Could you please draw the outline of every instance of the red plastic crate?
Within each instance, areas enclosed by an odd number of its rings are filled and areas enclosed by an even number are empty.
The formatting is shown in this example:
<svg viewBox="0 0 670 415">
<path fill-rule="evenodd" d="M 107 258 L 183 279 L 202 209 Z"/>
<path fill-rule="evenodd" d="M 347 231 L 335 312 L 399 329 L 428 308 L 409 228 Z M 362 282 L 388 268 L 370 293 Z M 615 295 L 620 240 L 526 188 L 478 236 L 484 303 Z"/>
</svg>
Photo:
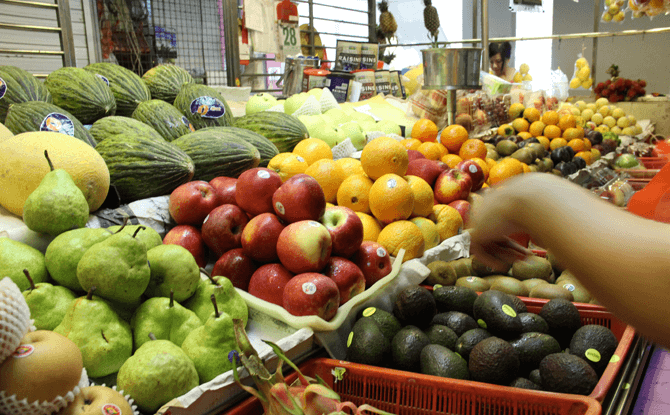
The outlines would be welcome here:
<svg viewBox="0 0 670 415">
<path fill-rule="evenodd" d="M 669 161 L 667 157 L 639 157 L 638 160 L 643 164 L 645 168 L 650 169 L 660 169 L 666 165 Z"/>
<path fill-rule="evenodd" d="M 632 179 L 627 179 L 627 181 L 632 187 L 635 191 L 638 191 L 643 189 L 651 180 L 652 179 L 646 178 L 648 179 L 642 178 L 630 178 Z"/>
</svg>

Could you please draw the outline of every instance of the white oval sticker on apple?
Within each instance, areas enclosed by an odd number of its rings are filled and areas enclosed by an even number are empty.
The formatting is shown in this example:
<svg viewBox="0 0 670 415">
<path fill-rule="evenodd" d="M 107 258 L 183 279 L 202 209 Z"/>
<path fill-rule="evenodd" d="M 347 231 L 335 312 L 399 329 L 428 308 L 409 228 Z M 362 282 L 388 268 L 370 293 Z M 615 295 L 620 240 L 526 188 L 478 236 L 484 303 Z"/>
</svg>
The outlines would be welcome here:
<svg viewBox="0 0 670 415">
<path fill-rule="evenodd" d="M 300 156 L 296 156 L 296 159 L 300 162 L 305 162 L 305 159 L 304 158 Z"/>
<path fill-rule="evenodd" d="M 314 227 L 319 227 L 322 225 L 318 222 L 314 221 L 310 221 L 309 224 Z"/>
<path fill-rule="evenodd" d="M 317 290 L 317 289 L 315 284 L 311 282 L 305 282 L 304 284 L 303 282 L 302 288 L 303 292 L 308 295 L 313 295 Z"/>
<path fill-rule="evenodd" d="M 270 173 L 268 171 L 264 170 L 260 170 L 257 172 L 257 176 L 262 179 L 267 179 L 270 177 Z"/>
<path fill-rule="evenodd" d="M 474 173 L 473 174 L 477 172 L 477 168 L 473 165 L 470 165 L 468 168 L 468 171 L 469 169 L 470 173 Z"/>
<path fill-rule="evenodd" d="M 378 257 L 382 258 L 386 256 L 386 250 L 383 248 L 379 247 L 378 249 L 377 247 L 377 253 Z"/>
<path fill-rule="evenodd" d="M 282 203 L 280 202 L 276 202 L 275 204 L 275 208 L 280 215 L 284 215 L 285 213 L 285 209 Z"/>
</svg>

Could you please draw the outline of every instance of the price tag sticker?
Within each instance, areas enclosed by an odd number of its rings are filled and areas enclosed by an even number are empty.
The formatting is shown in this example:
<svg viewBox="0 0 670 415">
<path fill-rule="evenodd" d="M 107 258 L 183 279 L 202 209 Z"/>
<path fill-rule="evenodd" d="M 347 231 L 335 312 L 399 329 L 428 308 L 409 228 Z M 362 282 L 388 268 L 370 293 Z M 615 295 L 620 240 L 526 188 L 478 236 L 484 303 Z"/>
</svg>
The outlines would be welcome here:
<svg viewBox="0 0 670 415">
<path fill-rule="evenodd" d="M 278 22 L 279 30 L 279 40 L 283 50 L 284 56 L 295 56 L 301 54 L 300 32 L 297 24 L 290 24 L 283 22 Z"/>
</svg>

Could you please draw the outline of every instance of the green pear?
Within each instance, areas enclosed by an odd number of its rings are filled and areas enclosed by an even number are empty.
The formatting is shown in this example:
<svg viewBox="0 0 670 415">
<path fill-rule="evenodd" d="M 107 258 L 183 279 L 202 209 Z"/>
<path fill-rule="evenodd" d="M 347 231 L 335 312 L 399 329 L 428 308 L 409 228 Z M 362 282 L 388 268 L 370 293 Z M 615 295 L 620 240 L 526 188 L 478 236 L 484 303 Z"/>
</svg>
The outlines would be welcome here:
<svg viewBox="0 0 670 415">
<path fill-rule="evenodd" d="M 229 353 L 237 349 L 231 316 L 224 312 L 219 312 L 214 294 L 210 298 L 214 307 L 214 313 L 210 315 L 204 325 L 195 329 L 188 334 L 181 347 L 193 362 L 199 376 L 200 383 L 206 383 L 233 368 L 232 362 L 229 358 Z"/>
<path fill-rule="evenodd" d="M 323 116 L 333 121 L 331 121 L 334 126 L 338 126 L 347 122 L 351 121 L 351 117 L 345 113 L 342 109 L 338 108 L 332 108 L 324 113 Z"/>
<path fill-rule="evenodd" d="M 136 350 L 149 340 L 148 334 L 152 331 L 157 339 L 169 340 L 180 347 L 188 334 L 198 327 L 202 326 L 202 322 L 193 312 L 174 301 L 174 296 L 171 294 L 170 298 L 162 297 L 156 297 L 146 300 L 136 311 L 131 322 L 131 326 L 134 336 L 134 348 Z"/>
<path fill-rule="evenodd" d="M 77 268 L 79 261 L 86 251 L 92 246 L 108 238 L 112 233 L 106 229 L 102 228 L 82 228 L 65 232 L 57 236 L 47 247 L 45 254 L 45 262 L 48 271 L 54 281 L 63 286 L 75 291 L 84 291 L 77 278 Z"/>
<path fill-rule="evenodd" d="M 211 314 L 211 294 L 215 295 L 219 309 L 229 315 L 234 319 L 242 319 L 246 325 L 248 318 L 248 309 L 245 301 L 235 289 L 229 279 L 223 276 L 212 277 L 206 273 L 208 278 L 201 278 L 195 293 L 191 298 L 184 303 L 185 307 L 191 310 L 199 317 L 203 324 L 205 323 Z"/>
<path fill-rule="evenodd" d="M 380 131 L 376 121 L 359 121 L 364 133 L 375 132 Z"/>
<path fill-rule="evenodd" d="M 95 378 L 106 376 L 116 372 L 132 354 L 133 343 L 131 330 L 128 323 L 120 319 L 106 301 L 92 295 L 95 288 L 91 288 L 86 296 L 78 298 L 71 302 L 63 320 L 53 331 L 67 337 L 75 343 L 81 351 L 84 365 L 89 376 Z"/>
<path fill-rule="evenodd" d="M 28 270 L 24 270 L 25 275 L 30 284 L 30 288 L 22 293 L 30 310 L 30 315 L 37 330 L 52 330 L 60 324 L 64 317 L 71 303 L 75 298 L 74 292 L 62 286 L 57 286 L 47 283 L 41 283 L 35 284 L 30 275 Z"/>
<path fill-rule="evenodd" d="M 313 134 L 309 133 L 311 137 L 320 139 L 328 144 L 332 148 L 346 139 L 344 132 L 337 127 L 333 127 L 325 124 L 322 124 Z"/>
<path fill-rule="evenodd" d="M 360 123 L 365 122 L 376 122 L 374 118 L 370 115 L 353 110 L 353 114 L 350 115 L 350 119 L 353 121 L 356 121 Z"/>
<path fill-rule="evenodd" d="M 23 221 L 30 230 L 55 236 L 74 228 L 81 228 L 86 225 L 89 215 L 89 207 L 85 196 L 77 186 L 68 172 L 63 169 L 55 169 L 45 149 L 44 154 L 51 170 L 46 174 L 36 189 L 27 198 L 23 207 Z"/>
<path fill-rule="evenodd" d="M 345 137 L 349 137 L 353 145 L 358 151 L 362 150 L 366 143 L 366 137 L 364 133 L 360 124 L 356 121 L 352 121 L 343 124 L 338 127 L 344 133 Z"/>
<path fill-rule="evenodd" d="M 30 285 L 23 272 L 24 268 L 28 270 L 34 282 L 37 283 L 46 282 L 48 279 L 48 274 L 44 256 L 40 251 L 24 243 L 16 241 L 6 237 L 0 237 L 0 267 L 1 273 L 0 278 L 9 277 L 19 288 L 22 291 L 29 289 Z"/>
<path fill-rule="evenodd" d="M 107 299 L 105 300 L 123 321 L 130 323 L 135 312 L 140 307 L 143 302 L 141 297 L 140 297 L 130 302 L 111 301 Z"/>
<path fill-rule="evenodd" d="M 307 90 L 307 94 L 313 96 L 319 102 L 323 94 L 323 88 L 313 88 L 308 91 Z"/>
<path fill-rule="evenodd" d="M 147 256 L 150 266 L 151 276 L 149 284 L 144 294 L 149 297 L 168 297 L 172 291 L 176 301 L 181 302 L 192 296 L 195 291 L 200 280 L 200 270 L 192 254 L 185 248 L 179 245 L 160 245 L 150 249 L 147 252 Z"/>
<path fill-rule="evenodd" d="M 147 251 L 155 246 L 162 245 L 162 239 L 159 233 L 152 228 L 141 225 L 115 225 L 107 228 L 111 233 L 115 233 L 120 230 L 130 235 L 135 235 L 136 239 L 144 243 Z"/>
<path fill-rule="evenodd" d="M 188 392 L 199 385 L 198 374 L 191 360 L 180 347 L 167 340 L 152 340 L 143 344 L 120 368 L 117 377 L 117 387 L 130 396 L 141 411 L 145 413 L 154 413 L 167 402 Z"/>
<path fill-rule="evenodd" d="M 77 268 L 77 277 L 83 289 L 88 290 L 92 287 L 97 287 L 97 295 L 106 299 L 130 304 L 140 298 L 148 286 L 150 279 L 150 271 L 145 244 L 137 239 L 135 234 L 128 234 L 121 228 L 114 234 L 89 248 L 80 259 Z M 137 228 L 136 233 L 141 229 Z"/>
<path fill-rule="evenodd" d="M 245 114 L 248 115 L 267 110 L 277 104 L 277 99 L 273 95 L 266 93 L 260 93 L 254 95 L 249 98 L 245 106 Z"/>
</svg>

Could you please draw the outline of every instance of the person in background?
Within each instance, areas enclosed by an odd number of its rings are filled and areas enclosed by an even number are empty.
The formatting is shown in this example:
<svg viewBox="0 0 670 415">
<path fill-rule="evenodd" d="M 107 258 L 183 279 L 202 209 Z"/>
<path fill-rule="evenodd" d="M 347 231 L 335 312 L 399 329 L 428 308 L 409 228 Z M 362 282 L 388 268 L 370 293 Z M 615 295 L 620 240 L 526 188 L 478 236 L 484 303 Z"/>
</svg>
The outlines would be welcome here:
<svg viewBox="0 0 670 415">
<path fill-rule="evenodd" d="M 487 265 L 498 270 L 518 259 L 523 260 L 530 252 L 505 236 L 520 232 L 529 234 L 533 242 L 553 253 L 560 264 L 571 272 L 600 303 L 621 320 L 635 327 L 639 334 L 665 347 L 670 347 L 670 325 L 666 317 L 670 314 L 670 302 L 667 297 L 670 292 L 670 225 L 637 216 L 601 199 L 591 192 L 562 178 L 549 174 L 529 173 L 508 179 L 486 193 L 482 201 L 476 205 L 471 216 L 473 223 L 470 252 Z"/>
<path fill-rule="evenodd" d="M 489 61 L 491 72 L 492 74 L 512 83 L 515 72 L 515 69 L 507 66 L 508 62 L 511 57 L 511 44 L 507 41 L 502 43 L 490 43 L 488 52 L 489 56 Z"/>
</svg>

